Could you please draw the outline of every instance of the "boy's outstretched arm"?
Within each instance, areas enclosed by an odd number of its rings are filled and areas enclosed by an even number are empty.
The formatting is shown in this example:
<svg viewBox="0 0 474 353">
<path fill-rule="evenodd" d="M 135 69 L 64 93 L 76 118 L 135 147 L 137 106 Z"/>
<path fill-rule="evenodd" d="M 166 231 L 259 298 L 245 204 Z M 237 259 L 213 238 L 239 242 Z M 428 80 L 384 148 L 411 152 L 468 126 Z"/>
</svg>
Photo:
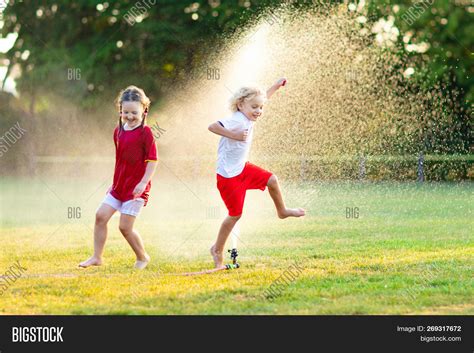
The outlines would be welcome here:
<svg viewBox="0 0 474 353">
<path fill-rule="evenodd" d="M 226 137 L 232 139 L 240 141 L 245 141 L 249 132 L 246 130 L 232 130 L 226 129 L 220 122 L 216 122 L 209 125 L 208 130 L 218 135 Z"/>
<path fill-rule="evenodd" d="M 286 78 L 281 78 L 277 81 L 267 90 L 266 95 L 268 100 L 278 89 L 286 84 Z"/>
</svg>

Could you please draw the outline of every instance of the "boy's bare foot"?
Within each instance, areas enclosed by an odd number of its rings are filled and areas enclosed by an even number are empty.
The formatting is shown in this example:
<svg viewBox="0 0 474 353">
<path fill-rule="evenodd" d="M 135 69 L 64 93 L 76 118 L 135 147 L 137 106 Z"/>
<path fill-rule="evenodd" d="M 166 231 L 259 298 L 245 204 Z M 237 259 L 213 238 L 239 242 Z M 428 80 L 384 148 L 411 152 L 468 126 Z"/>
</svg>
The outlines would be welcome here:
<svg viewBox="0 0 474 353">
<path fill-rule="evenodd" d="M 287 208 L 282 212 L 278 212 L 278 216 L 281 220 L 282 219 L 289 217 L 300 217 L 305 216 L 305 210 L 301 208 L 297 208 L 291 209 L 292 208 Z"/>
<path fill-rule="evenodd" d="M 86 268 L 92 266 L 98 266 L 102 265 L 102 260 L 100 259 L 94 258 L 96 257 L 92 257 L 87 260 L 82 262 L 78 265 L 79 267 Z"/>
<path fill-rule="evenodd" d="M 140 260 L 137 259 L 134 266 L 136 270 L 137 269 L 142 270 L 146 268 L 151 259 L 149 255 L 147 254 L 146 254 L 144 259 Z"/>
<path fill-rule="evenodd" d="M 213 258 L 214 264 L 215 264 L 215 268 L 219 268 L 223 267 L 223 255 L 215 250 L 215 246 L 214 245 L 210 248 L 210 252 Z"/>
</svg>

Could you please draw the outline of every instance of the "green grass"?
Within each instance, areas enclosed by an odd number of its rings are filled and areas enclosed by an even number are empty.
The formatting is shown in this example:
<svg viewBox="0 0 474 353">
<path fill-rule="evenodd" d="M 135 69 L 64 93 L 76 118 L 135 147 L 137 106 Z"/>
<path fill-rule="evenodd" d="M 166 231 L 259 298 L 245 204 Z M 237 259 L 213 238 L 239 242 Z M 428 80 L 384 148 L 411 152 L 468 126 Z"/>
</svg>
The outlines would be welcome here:
<svg viewBox="0 0 474 353">
<path fill-rule="evenodd" d="M 9 314 L 474 314 L 473 267 L 474 249 L 473 184 L 439 183 L 419 185 L 412 183 L 324 183 L 286 184 L 284 189 L 289 204 L 308 208 L 308 215 L 303 219 L 278 220 L 274 215 L 271 201 L 267 194 L 256 191 L 249 192 L 242 222 L 239 249 L 242 269 L 186 278 L 173 274 L 209 268 L 211 264 L 208 249 L 214 239 L 224 212 L 213 182 L 156 181 L 149 204 L 136 223 L 154 260 L 146 270 L 139 272 L 133 270 L 134 255 L 117 229 L 117 217 L 111 220 L 104 266 L 85 270 L 76 268 L 78 262 L 88 257 L 92 250 L 92 233 L 94 213 L 107 187 L 88 181 L 14 180 L 2 180 L 1 192 L 0 275 L 17 259 L 28 271 L 0 296 L 0 313 Z M 264 292 L 295 260 L 305 270 L 273 300 L 265 299 Z M 81 219 L 67 219 L 67 207 L 81 207 Z M 359 207 L 359 219 L 346 219 L 345 207 Z M 209 208 L 220 206 L 220 215 L 209 214 Z"/>
</svg>

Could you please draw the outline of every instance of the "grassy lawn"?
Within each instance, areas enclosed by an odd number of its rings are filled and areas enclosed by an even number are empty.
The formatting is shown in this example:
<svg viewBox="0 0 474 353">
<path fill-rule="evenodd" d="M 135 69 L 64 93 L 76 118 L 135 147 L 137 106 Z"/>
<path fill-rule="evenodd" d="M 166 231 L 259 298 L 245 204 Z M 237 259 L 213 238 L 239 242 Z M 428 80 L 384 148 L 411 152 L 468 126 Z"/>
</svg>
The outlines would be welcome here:
<svg viewBox="0 0 474 353">
<path fill-rule="evenodd" d="M 16 261 L 28 270 L 0 296 L 0 314 L 474 314 L 474 246 L 473 183 L 439 183 L 419 185 L 412 183 L 304 183 L 286 185 L 285 192 L 289 205 L 307 207 L 308 215 L 303 219 L 278 220 L 274 215 L 271 201 L 266 192 L 249 191 L 242 221 L 239 245 L 241 268 L 234 271 L 223 271 L 209 275 L 187 277 L 176 274 L 210 268 L 212 263 L 207 251 L 216 235 L 221 220 L 225 213 L 212 182 L 160 182 L 155 185 L 149 203 L 136 223 L 153 260 L 147 269 L 141 272 L 133 270 L 134 256 L 117 229 L 118 218 L 114 217 L 110 224 L 104 266 L 85 270 L 75 266 L 91 254 L 94 213 L 107 187 L 84 181 L 18 180 L 4 179 L 1 185 L 0 276 Z M 295 262 L 303 269 L 291 282 L 280 287 L 281 294 L 271 301 L 264 296 L 265 290 Z M 67 207 L 81 207 L 81 218 L 68 218 Z M 346 218 L 346 208 L 358 208 L 359 218 Z"/>
</svg>

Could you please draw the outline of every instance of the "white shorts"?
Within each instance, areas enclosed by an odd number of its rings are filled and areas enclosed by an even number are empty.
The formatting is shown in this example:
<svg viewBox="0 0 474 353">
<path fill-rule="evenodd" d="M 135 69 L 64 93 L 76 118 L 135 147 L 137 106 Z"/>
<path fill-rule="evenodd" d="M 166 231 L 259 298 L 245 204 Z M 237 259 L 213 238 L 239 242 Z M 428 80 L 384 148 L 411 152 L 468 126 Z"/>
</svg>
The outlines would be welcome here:
<svg viewBox="0 0 474 353">
<path fill-rule="evenodd" d="M 108 192 L 102 203 L 110 206 L 118 211 L 122 214 L 125 214 L 137 217 L 141 209 L 144 205 L 145 201 L 143 198 L 139 198 L 123 202 L 115 198 Z"/>
</svg>

